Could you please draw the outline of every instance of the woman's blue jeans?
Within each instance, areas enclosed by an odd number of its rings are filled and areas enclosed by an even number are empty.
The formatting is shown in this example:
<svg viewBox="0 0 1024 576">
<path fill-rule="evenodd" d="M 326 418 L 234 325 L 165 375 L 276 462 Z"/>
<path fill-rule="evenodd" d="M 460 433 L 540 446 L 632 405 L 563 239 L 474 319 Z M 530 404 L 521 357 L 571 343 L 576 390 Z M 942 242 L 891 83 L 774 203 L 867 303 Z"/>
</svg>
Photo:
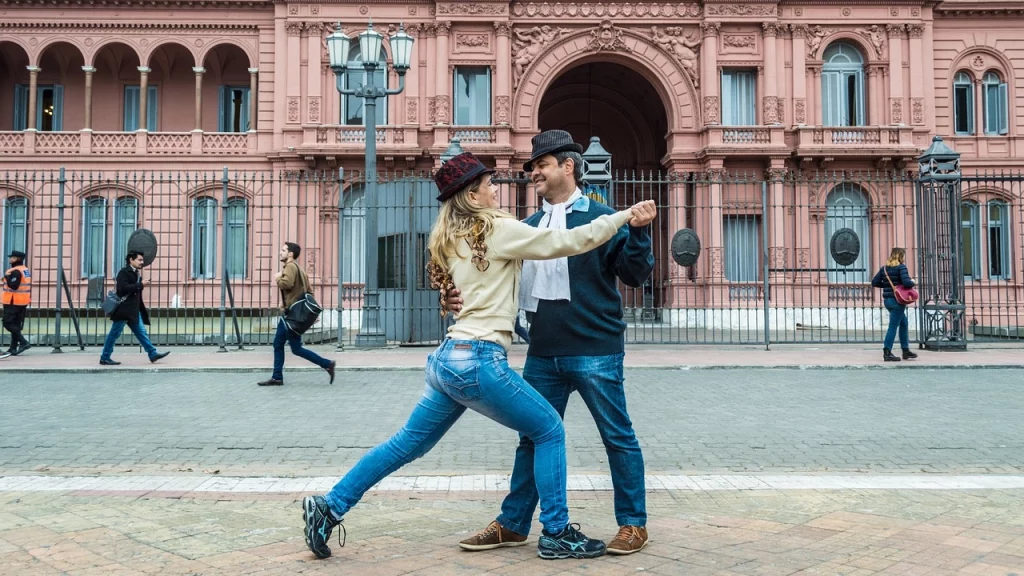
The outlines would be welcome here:
<svg viewBox="0 0 1024 576">
<path fill-rule="evenodd" d="M 532 439 L 535 445 L 534 473 L 541 506 L 540 521 L 549 533 L 560 533 L 569 522 L 566 494 L 567 481 L 564 430 L 558 412 L 516 372 L 509 368 L 505 350 L 499 345 L 483 341 L 446 340 L 428 358 L 424 393 L 403 428 L 388 440 L 372 449 L 343 477 L 325 497 L 334 515 L 340 519 L 358 502 L 366 491 L 400 467 L 426 454 L 468 408 L 472 409 Z"/>
<path fill-rule="evenodd" d="M 894 298 L 885 298 L 884 305 L 889 312 L 890 317 L 888 329 L 884 341 L 884 348 L 891 350 L 898 330 L 900 343 L 902 349 L 909 349 L 908 321 L 906 311 L 906 306 L 902 305 Z"/>
</svg>

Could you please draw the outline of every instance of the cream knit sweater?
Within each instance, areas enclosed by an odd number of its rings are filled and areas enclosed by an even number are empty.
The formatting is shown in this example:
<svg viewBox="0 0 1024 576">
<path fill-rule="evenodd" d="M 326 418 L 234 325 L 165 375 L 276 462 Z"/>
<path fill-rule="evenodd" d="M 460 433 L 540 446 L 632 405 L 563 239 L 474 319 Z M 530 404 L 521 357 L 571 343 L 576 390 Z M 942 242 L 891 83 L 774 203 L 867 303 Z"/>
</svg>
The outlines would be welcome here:
<svg viewBox="0 0 1024 576">
<path fill-rule="evenodd" d="M 448 259 L 449 272 L 463 299 L 463 306 L 457 321 L 448 331 L 448 338 L 459 340 L 482 340 L 494 342 L 509 350 L 518 308 L 518 296 L 521 261 L 525 259 L 540 260 L 578 255 L 598 247 L 611 239 L 633 216 L 630 209 L 599 217 L 589 224 L 568 230 L 539 229 L 510 218 L 495 219 L 492 234 L 486 240 L 489 268 L 481 273 L 472 262 L 468 240 L 458 247 L 459 256 Z"/>
</svg>

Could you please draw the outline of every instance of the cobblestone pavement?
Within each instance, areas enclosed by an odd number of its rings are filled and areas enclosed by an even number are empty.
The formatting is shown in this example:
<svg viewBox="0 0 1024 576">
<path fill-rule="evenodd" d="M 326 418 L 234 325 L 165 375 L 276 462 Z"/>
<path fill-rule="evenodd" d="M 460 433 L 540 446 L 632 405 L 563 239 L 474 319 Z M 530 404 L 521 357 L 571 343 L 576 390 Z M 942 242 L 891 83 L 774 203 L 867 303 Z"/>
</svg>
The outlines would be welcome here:
<svg viewBox="0 0 1024 576">
<path fill-rule="evenodd" d="M 671 371 L 627 369 L 629 407 L 650 472 L 899 472 L 1019 474 L 1024 471 L 1024 397 L 1018 370 L 916 370 L 912 371 L 758 370 Z M 399 428 L 423 390 L 421 373 L 346 372 L 330 387 L 323 372 L 295 375 L 281 388 L 258 388 L 254 374 L 37 374 L 2 383 L 0 410 L 0 474 L 40 471 L 53 474 L 201 472 L 215 469 L 228 476 L 335 476 L 349 467 L 366 451 Z M 404 475 L 506 472 L 511 469 L 517 435 L 470 411 L 430 454 L 402 470 Z M 572 473 L 607 473 L 605 452 L 584 403 L 574 395 L 566 417 L 569 465 Z"/>
<path fill-rule="evenodd" d="M 460 552 L 455 542 L 485 526 L 498 511 L 504 485 L 488 479 L 469 491 L 469 481 L 418 485 L 413 475 L 508 474 L 516 435 L 469 413 L 429 455 L 398 472 L 406 477 L 370 493 L 347 517 L 348 544 L 327 561 L 316 561 L 303 544 L 299 500 L 310 491 L 323 489 L 324 479 L 309 482 L 305 491 L 239 490 L 277 475 L 280 486 L 343 473 L 363 452 L 398 428 L 423 389 L 421 376 L 410 371 L 345 373 L 330 387 L 322 373 L 295 373 L 283 388 L 261 389 L 254 374 L 26 374 L 0 385 L 0 571 L 1 575 L 220 574 L 357 574 L 361 575 L 554 574 L 774 575 L 779 574 L 963 574 L 1024 575 L 1024 487 L 1024 468 L 1024 399 L 1017 370 L 736 370 L 688 371 L 628 369 L 630 409 L 647 461 L 648 491 L 650 546 L 640 554 L 583 561 L 544 561 L 536 558 L 536 526 L 527 546 L 480 553 Z M 574 397 L 567 416 L 572 518 L 590 535 L 609 540 L 616 532 L 603 448 L 583 403 Z M 65 488 L 39 481 L 25 488 L 11 476 L 101 476 L 92 490 L 75 480 Z M 138 487 L 155 476 L 181 476 L 183 489 Z M 733 473 L 673 484 L 656 475 Z M 950 479 L 952 474 L 982 474 L 982 490 Z M 197 475 L 209 480 L 226 477 L 195 490 Z M 735 475 L 746 476 L 757 489 L 745 489 Z M 841 487 L 824 487 L 844 473 Z M 850 487 L 860 477 L 867 488 Z"/>
</svg>

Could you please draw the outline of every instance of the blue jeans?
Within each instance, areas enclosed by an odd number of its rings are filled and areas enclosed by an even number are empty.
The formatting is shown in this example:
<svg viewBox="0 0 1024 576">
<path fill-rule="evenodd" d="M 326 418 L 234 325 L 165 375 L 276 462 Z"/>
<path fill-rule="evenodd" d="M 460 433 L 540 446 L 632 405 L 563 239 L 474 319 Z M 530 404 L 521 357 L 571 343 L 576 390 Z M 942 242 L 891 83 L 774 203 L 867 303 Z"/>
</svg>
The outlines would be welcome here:
<svg viewBox="0 0 1024 576">
<path fill-rule="evenodd" d="M 123 332 L 124 328 L 127 326 L 135 336 L 151 360 L 159 353 L 151 342 L 140 314 L 135 323 L 130 324 L 126 321 L 114 321 L 106 337 L 101 354 L 101 360 L 110 360 L 116 342 Z"/>
<path fill-rule="evenodd" d="M 336 518 L 341 519 L 361 498 L 368 489 L 402 466 L 428 453 L 468 408 L 534 439 L 536 444 L 530 477 L 536 480 L 534 505 L 539 491 L 541 510 L 540 519 L 546 531 L 560 533 L 569 522 L 566 494 L 566 462 L 564 432 L 561 420 L 550 404 L 509 367 L 505 350 L 497 344 L 481 341 L 446 340 L 427 359 L 425 391 L 402 429 L 388 440 L 372 449 L 342 478 L 326 496 L 326 500 Z"/>
<path fill-rule="evenodd" d="M 563 416 L 571 392 L 577 390 L 593 416 L 607 453 L 613 486 L 616 521 L 621 526 L 645 526 L 647 521 L 644 464 L 643 456 L 627 412 L 623 373 L 623 353 L 607 356 L 527 357 L 523 377 Z M 516 455 L 509 493 L 503 501 L 501 515 L 496 519 L 503 527 L 523 535 L 528 535 L 538 498 L 534 485 L 535 442 L 527 435 L 522 436 Z"/>
<path fill-rule="evenodd" d="M 283 369 L 285 361 L 284 348 L 286 340 L 293 354 L 305 359 L 318 366 L 326 369 L 331 365 L 331 361 L 324 358 L 303 346 L 301 336 L 288 329 L 282 317 L 278 324 L 273 344 L 274 356 L 272 379 L 283 380 Z"/>
<path fill-rule="evenodd" d="M 894 298 L 885 298 L 884 305 L 889 312 L 890 317 L 888 329 L 884 341 L 884 348 L 891 350 L 898 330 L 900 343 L 902 349 L 909 349 L 908 320 L 906 314 L 906 306 L 902 305 Z"/>
</svg>

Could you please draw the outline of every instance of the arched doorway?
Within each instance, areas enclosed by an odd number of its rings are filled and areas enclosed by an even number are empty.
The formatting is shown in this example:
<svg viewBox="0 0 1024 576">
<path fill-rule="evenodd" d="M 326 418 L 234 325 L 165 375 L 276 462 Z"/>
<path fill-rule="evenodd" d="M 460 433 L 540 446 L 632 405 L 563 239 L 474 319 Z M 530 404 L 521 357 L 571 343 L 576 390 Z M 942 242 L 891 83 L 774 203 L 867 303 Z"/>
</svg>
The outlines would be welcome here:
<svg viewBox="0 0 1024 576">
<path fill-rule="evenodd" d="M 636 170 L 659 170 L 665 153 L 668 122 L 662 98 L 651 83 L 640 73 L 623 65 L 611 62 L 587 62 L 570 68 L 553 81 L 540 100 L 539 130 L 562 129 L 571 133 L 576 141 L 586 146 L 592 136 L 599 137 L 603 146 L 612 154 L 613 169 L 620 173 Z"/>
</svg>

